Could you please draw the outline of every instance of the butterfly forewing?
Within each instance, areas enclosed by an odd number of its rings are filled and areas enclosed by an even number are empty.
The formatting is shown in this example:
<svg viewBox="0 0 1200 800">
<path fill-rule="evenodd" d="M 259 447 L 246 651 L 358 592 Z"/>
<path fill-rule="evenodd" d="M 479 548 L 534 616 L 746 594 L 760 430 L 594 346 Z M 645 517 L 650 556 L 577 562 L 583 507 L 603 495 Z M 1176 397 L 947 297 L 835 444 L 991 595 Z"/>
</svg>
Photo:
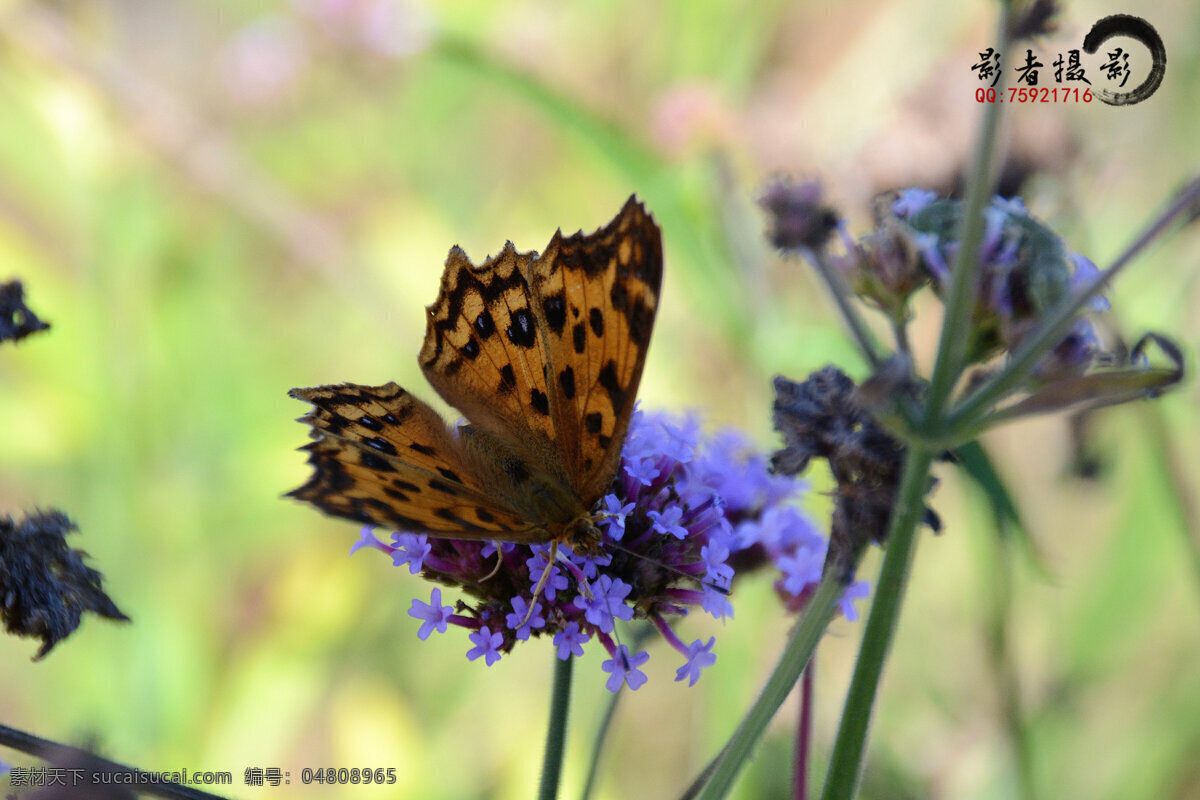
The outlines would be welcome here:
<svg viewBox="0 0 1200 800">
<path fill-rule="evenodd" d="M 333 515 L 401 531 L 427 531 L 454 538 L 501 538 L 516 541 L 545 541 L 546 532 L 535 530 L 526 520 L 478 486 L 458 440 L 433 409 L 392 382 L 376 388 L 350 384 L 291 390 L 291 396 L 314 404 L 312 412 L 300 420 L 311 424 L 314 441 L 304 447 L 315 471 L 308 482 L 290 494 Z"/>
<path fill-rule="evenodd" d="M 544 353 L 527 275 L 536 253 L 518 253 L 510 241 L 499 254 L 476 267 L 459 247 L 453 248 L 448 256 L 437 301 L 427 309 L 427 332 L 418 360 L 429 382 L 447 402 L 459 410 L 471 423 L 499 438 L 529 465 L 565 481 L 566 475 L 556 447 L 544 366 Z"/>
<path fill-rule="evenodd" d="M 663 268 L 661 236 L 658 226 L 635 197 L 631 197 L 617 217 L 606 227 L 586 236 L 581 232 L 564 238 L 559 231 L 532 267 L 532 290 L 543 331 L 555 439 L 573 488 L 588 506 L 607 492 L 618 463 L 632 413 L 657 308 Z"/>
</svg>

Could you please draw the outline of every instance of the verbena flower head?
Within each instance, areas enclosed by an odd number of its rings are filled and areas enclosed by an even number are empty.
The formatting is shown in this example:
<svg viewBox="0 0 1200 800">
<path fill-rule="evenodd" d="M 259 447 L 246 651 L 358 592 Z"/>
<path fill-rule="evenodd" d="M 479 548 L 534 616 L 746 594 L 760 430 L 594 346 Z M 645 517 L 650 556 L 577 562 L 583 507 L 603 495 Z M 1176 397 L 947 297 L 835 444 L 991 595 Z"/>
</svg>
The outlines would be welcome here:
<svg viewBox="0 0 1200 800">
<path fill-rule="evenodd" d="M 1100 272 L 1085 256 L 1070 251 L 1054 232 L 1029 214 L 1020 198 L 994 197 L 984 211 L 985 227 L 980 249 L 980 288 L 968 350 L 969 360 L 979 364 L 1001 353 L 1014 351 L 1034 332 L 1048 311 L 1087 288 Z M 847 247 L 850 253 L 842 262 L 856 290 L 867 299 L 888 309 L 904 308 L 911 293 L 929 283 L 940 296 L 948 289 L 959 244 L 956 238 L 964 208 L 960 200 L 940 199 L 927 190 L 905 189 L 878 206 L 879 229 Z M 1100 351 L 1091 323 L 1082 318 L 1054 352 L 1037 367 L 1039 378 L 1086 371 Z M 1089 306 L 1090 311 L 1107 311 L 1108 302 L 1098 295 Z"/>
<path fill-rule="evenodd" d="M 605 545 L 601 556 L 580 555 L 561 544 L 556 562 L 548 563 L 552 546 L 453 540 L 405 532 L 394 532 L 388 542 L 380 541 L 368 527 L 353 551 L 366 547 L 387 553 L 397 566 L 435 582 L 461 589 L 466 596 L 452 606 L 443 601 L 441 587 L 433 588 L 428 602 L 416 598 L 408 614 L 421 621 L 417 635 L 422 640 L 453 625 L 469 630 L 468 659 L 492 665 L 519 642 L 549 636 L 560 659 L 582 656 L 587 646 L 600 646 L 609 656 L 603 664 L 609 690 L 640 687 L 647 679 L 641 668 L 650 656 L 647 652 L 630 653 L 617 637 L 616 622 L 647 619 L 683 660 L 675 679 L 694 684 L 703 670 L 715 662 L 715 637 L 686 643 L 677 636 L 670 622 L 697 608 L 720 620 L 734 614 L 727 592 L 735 573 L 734 564 L 762 565 L 768 557 L 780 566 L 788 598 L 805 596 L 820 578 L 826 541 L 791 503 L 804 489 L 803 481 L 770 474 L 768 460 L 755 452 L 744 437 L 728 431 L 704 437 L 696 420 L 637 411 L 634 415 L 611 492 L 597 505 Z M 534 588 L 548 570 L 542 591 L 535 597 Z"/>
</svg>

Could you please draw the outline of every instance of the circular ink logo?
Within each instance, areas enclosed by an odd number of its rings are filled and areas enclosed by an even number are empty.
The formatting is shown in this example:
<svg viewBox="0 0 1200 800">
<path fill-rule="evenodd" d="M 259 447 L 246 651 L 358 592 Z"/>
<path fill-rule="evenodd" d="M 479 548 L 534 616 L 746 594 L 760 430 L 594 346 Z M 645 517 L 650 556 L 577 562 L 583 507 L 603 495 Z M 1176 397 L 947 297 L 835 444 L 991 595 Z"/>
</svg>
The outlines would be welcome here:
<svg viewBox="0 0 1200 800">
<path fill-rule="evenodd" d="M 1082 49 L 1089 54 L 1095 55 L 1107 41 L 1116 37 L 1127 37 L 1136 40 L 1150 51 L 1152 61 L 1149 75 L 1138 85 L 1128 90 L 1097 89 L 1096 95 L 1104 103 L 1115 106 L 1136 104 L 1150 97 L 1159 87 L 1164 77 L 1166 64 L 1166 51 L 1162 40 L 1155 29 L 1145 20 L 1135 16 L 1122 14 L 1105 17 L 1097 22 L 1085 37 Z M 1114 51 L 1106 52 L 1109 60 L 1101 67 L 1119 68 L 1122 55 L 1127 63 L 1128 55 L 1118 46 Z"/>
</svg>

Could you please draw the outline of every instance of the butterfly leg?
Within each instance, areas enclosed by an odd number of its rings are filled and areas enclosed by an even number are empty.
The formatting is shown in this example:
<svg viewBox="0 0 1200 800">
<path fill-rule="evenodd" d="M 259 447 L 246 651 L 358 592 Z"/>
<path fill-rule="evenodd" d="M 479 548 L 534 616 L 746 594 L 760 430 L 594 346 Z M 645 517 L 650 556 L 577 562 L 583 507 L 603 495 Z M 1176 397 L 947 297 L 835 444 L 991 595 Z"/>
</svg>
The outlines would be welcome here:
<svg viewBox="0 0 1200 800">
<path fill-rule="evenodd" d="M 558 556 L 558 541 L 551 542 L 551 549 L 548 557 L 546 566 L 543 571 L 533 592 L 532 598 L 527 611 L 525 617 L 517 627 L 518 629 L 526 625 L 532 617 L 539 598 L 550 576 L 551 570 L 556 564 Z"/>
<path fill-rule="evenodd" d="M 485 576 L 478 581 L 483 583 L 497 575 L 503 565 L 504 561 L 503 552 L 499 542 L 495 542 L 496 558 L 496 563 L 492 570 Z"/>
</svg>

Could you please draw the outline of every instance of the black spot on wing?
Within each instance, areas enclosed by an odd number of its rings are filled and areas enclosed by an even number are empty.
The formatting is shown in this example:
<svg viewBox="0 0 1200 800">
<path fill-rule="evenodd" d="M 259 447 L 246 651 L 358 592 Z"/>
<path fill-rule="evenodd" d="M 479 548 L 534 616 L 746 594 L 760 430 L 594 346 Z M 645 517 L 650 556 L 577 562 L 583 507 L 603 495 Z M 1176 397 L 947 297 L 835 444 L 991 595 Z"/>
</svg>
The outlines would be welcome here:
<svg viewBox="0 0 1200 800">
<path fill-rule="evenodd" d="M 500 369 L 501 381 L 498 388 L 501 393 L 506 394 L 510 393 L 516 388 L 516 382 L 515 373 L 511 364 L 507 364 Z"/>
<path fill-rule="evenodd" d="M 594 335 L 601 338 L 604 334 L 604 320 L 603 315 L 600 309 L 593 307 L 589 313 L 589 323 Z"/>
<path fill-rule="evenodd" d="M 565 299 L 563 291 L 559 293 L 547 298 L 543 302 L 543 309 L 548 327 L 557 335 L 561 335 L 564 326 L 566 321 Z"/>
<path fill-rule="evenodd" d="M 473 337 L 467 340 L 467 341 L 459 351 L 470 360 L 475 360 L 478 356 L 480 352 L 479 345 Z"/>
<path fill-rule="evenodd" d="M 572 331 L 573 337 L 573 343 L 574 349 L 577 354 L 583 354 L 586 344 L 586 326 L 581 322 L 574 324 Z"/>
<path fill-rule="evenodd" d="M 617 312 L 625 312 L 628 302 L 628 291 L 623 283 L 619 281 L 614 283 L 610 292 L 610 299 L 612 306 Z"/>
<path fill-rule="evenodd" d="M 362 451 L 360 454 L 360 463 L 365 467 L 372 470 L 382 472 L 394 472 L 395 468 L 386 460 L 368 451 Z"/>
<path fill-rule="evenodd" d="M 437 449 L 414 442 L 408 445 L 411 450 L 426 455 L 435 455 Z"/>
<path fill-rule="evenodd" d="M 489 311 L 485 309 L 476 318 L 474 322 L 474 327 L 480 338 L 485 341 L 495 333 L 495 325 Z"/>
<path fill-rule="evenodd" d="M 394 456 L 399 455 L 393 445 L 380 437 L 374 437 L 369 439 L 364 440 L 364 444 L 374 449 L 389 455 Z"/>
<path fill-rule="evenodd" d="M 602 415 L 597 412 L 586 414 L 585 421 L 585 426 L 587 431 L 592 434 L 596 434 L 600 432 L 602 425 Z"/>
<path fill-rule="evenodd" d="M 507 327 L 505 332 L 509 340 L 516 346 L 527 349 L 534 347 L 537 341 L 534 319 L 528 308 L 520 308 L 513 311 L 511 317 L 511 324 Z"/>
<path fill-rule="evenodd" d="M 626 392 L 619 382 L 614 361 L 611 359 L 605 363 L 598 376 L 598 381 L 608 394 L 611 405 L 615 413 L 619 414 L 624 407 L 626 398 Z"/>
<path fill-rule="evenodd" d="M 567 367 L 559 372 L 559 383 L 564 396 L 568 399 L 574 398 L 576 392 L 574 371 L 572 367 Z"/>
<path fill-rule="evenodd" d="M 437 467 L 438 472 L 444 477 L 455 482 L 462 483 L 462 479 L 452 470 L 444 467 Z"/>
<path fill-rule="evenodd" d="M 544 393 L 535 388 L 531 390 L 530 403 L 534 410 L 543 415 L 549 415 L 548 396 Z"/>
<path fill-rule="evenodd" d="M 526 483 L 530 477 L 530 473 L 528 468 L 523 462 L 516 458 L 510 457 L 503 460 L 501 466 L 506 475 L 516 484 L 519 485 Z"/>
<path fill-rule="evenodd" d="M 452 496 L 458 496 L 458 493 L 452 488 L 446 484 L 436 479 L 432 479 L 427 483 L 430 489 Z"/>
<path fill-rule="evenodd" d="M 369 415 L 363 415 L 358 421 L 359 424 L 370 430 L 378 432 L 383 429 L 383 423 Z"/>
</svg>

